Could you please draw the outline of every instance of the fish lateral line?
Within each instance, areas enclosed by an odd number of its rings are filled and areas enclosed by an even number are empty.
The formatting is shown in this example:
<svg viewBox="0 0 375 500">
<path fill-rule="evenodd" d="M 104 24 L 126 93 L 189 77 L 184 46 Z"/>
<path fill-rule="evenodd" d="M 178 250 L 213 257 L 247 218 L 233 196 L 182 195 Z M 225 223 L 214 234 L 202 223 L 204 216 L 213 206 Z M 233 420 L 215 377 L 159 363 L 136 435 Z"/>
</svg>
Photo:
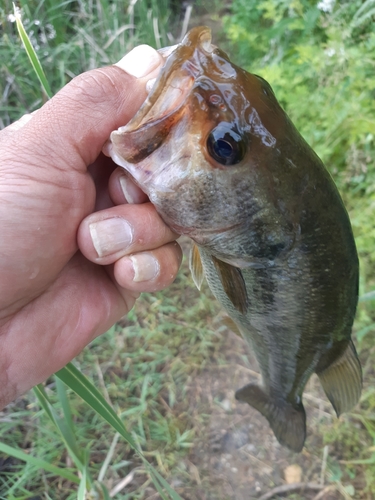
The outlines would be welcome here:
<svg viewBox="0 0 375 500">
<path fill-rule="evenodd" d="M 266 417 L 280 443 L 295 451 L 303 449 L 306 432 L 306 419 L 301 399 L 306 382 L 313 371 L 317 373 L 327 396 L 338 415 L 349 410 L 359 401 L 363 374 L 350 337 L 358 298 L 358 258 L 349 218 L 332 178 L 321 161 L 298 132 L 279 104 L 269 84 L 259 76 L 249 73 L 232 63 L 226 54 L 212 45 L 209 27 L 198 27 L 190 30 L 179 45 L 161 52 L 167 59 L 145 102 L 130 122 L 111 134 L 110 142 L 102 150 L 130 174 L 138 186 L 146 193 L 164 222 L 177 233 L 191 238 L 195 244 L 191 251 L 189 263 L 195 285 L 200 290 L 204 279 L 232 321 L 224 321 L 229 328 L 244 339 L 253 351 L 263 376 L 263 384 L 247 386 L 236 393 L 237 399 L 248 403 Z"/>
</svg>

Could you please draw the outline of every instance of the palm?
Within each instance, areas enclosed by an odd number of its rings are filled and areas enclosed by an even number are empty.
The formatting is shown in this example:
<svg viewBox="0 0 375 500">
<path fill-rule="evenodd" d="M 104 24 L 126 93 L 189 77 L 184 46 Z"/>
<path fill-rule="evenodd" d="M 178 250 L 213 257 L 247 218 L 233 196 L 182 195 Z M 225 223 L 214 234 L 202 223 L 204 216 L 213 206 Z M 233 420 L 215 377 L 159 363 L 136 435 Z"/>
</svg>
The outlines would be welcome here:
<svg viewBox="0 0 375 500">
<path fill-rule="evenodd" d="M 132 77 L 116 67 L 108 67 L 82 75 L 69 84 L 33 116 L 0 132 L 0 275 L 0 408 L 65 365 L 93 338 L 106 330 L 130 309 L 140 292 L 164 288 L 174 279 L 181 259 L 181 252 L 174 242 L 177 236 L 168 229 L 136 186 L 132 185 L 138 196 L 129 205 L 120 181 L 124 174 L 99 152 L 111 131 L 130 119 L 145 98 L 145 82 Z M 118 220 L 132 228 L 134 238 L 128 244 L 113 246 L 110 236 L 108 255 L 99 255 L 91 237 L 90 226 L 108 220 Z M 158 263 L 158 273 L 144 281 L 141 273 L 136 280 L 137 260 Z M 108 230 L 101 225 L 101 238 Z M 162 58 L 155 52 L 157 61 Z"/>
</svg>

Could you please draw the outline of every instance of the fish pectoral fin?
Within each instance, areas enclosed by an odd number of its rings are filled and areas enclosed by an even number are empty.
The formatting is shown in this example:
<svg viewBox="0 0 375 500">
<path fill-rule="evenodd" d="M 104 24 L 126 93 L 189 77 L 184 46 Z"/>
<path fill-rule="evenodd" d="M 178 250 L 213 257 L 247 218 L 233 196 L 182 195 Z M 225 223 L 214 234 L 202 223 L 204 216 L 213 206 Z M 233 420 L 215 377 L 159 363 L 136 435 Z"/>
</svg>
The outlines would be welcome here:
<svg viewBox="0 0 375 500">
<path fill-rule="evenodd" d="M 238 326 L 230 316 L 226 316 L 222 318 L 221 323 L 224 325 L 231 331 L 240 337 L 243 338 L 243 337 Z"/>
<path fill-rule="evenodd" d="M 361 394 L 362 384 L 362 371 L 355 347 L 351 340 L 349 345 L 341 357 L 340 357 L 325 369 L 317 373 L 324 390 L 327 396 L 335 410 L 337 416 L 352 409 L 358 402 Z"/>
<path fill-rule="evenodd" d="M 212 256 L 212 260 L 218 273 L 225 292 L 235 308 L 237 310 L 243 314 L 247 313 L 248 299 L 246 287 L 241 270 L 237 267 L 235 267 Z"/>
<path fill-rule="evenodd" d="M 257 384 L 249 384 L 236 392 L 235 396 L 237 400 L 245 402 L 260 412 L 268 421 L 278 441 L 283 445 L 296 452 L 300 452 L 304 445 L 306 434 L 306 417 L 304 408 L 302 403 L 294 406 L 286 401 L 273 401 Z"/>
<path fill-rule="evenodd" d="M 197 245 L 193 244 L 190 251 L 189 265 L 193 280 L 199 291 L 204 279 L 204 273 L 201 259 L 199 251 Z"/>
</svg>

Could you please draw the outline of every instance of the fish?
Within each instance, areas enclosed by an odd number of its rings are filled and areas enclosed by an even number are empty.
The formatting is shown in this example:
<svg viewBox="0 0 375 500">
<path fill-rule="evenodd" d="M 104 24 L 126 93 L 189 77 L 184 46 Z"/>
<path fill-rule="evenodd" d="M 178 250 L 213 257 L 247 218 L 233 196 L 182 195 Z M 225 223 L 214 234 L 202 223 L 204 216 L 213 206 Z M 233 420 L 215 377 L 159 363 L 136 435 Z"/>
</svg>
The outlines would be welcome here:
<svg viewBox="0 0 375 500">
<path fill-rule="evenodd" d="M 362 384 L 361 366 L 351 336 L 358 298 L 359 263 L 349 217 L 334 181 L 320 159 L 299 133 L 277 100 L 271 87 L 262 77 L 248 72 L 233 63 L 225 52 L 213 45 L 210 29 L 203 26 L 191 29 L 177 47 L 171 50 L 145 102 L 130 122 L 112 132 L 104 150 L 145 192 L 166 224 L 177 233 L 191 238 L 193 245 L 190 257 L 190 267 L 195 284 L 200 289 L 204 279 L 257 359 L 262 382 L 249 384 L 235 392 L 236 400 L 249 404 L 266 418 L 278 441 L 296 453 L 302 451 L 306 436 L 306 415 L 302 399 L 306 384 L 313 373 L 317 374 L 324 390 L 337 415 L 352 409 L 359 401 Z"/>
</svg>

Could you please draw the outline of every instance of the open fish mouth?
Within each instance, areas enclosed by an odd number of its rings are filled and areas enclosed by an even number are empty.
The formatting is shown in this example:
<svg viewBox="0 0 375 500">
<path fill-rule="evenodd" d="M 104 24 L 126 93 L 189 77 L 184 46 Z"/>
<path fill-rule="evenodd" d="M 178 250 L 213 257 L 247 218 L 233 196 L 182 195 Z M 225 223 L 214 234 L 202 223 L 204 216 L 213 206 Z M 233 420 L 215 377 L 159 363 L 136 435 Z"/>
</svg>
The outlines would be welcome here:
<svg viewBox="0 0 375 500">
<path fill-rule="evenodd" d="M 197 76 L 201 73 L 201 69 L 188 60 L 188 54 L 181 54 L 181 59 L 186 59 L 185 68 L 177 72 L 172 69 L 168 72 L 162 70 L 145 102 L 137 114 L 126 125 L 111 133 L 110 142 L 105 148 L 105 152 L 115 157 L 115 161 L 137 163 L 148 156 L 163 143 L 170 130 L 180 119 L 185 107 L 187 99 Z M 200 46 L 207 54 L 211 54 L 215 48 L 211 43 L 211 32 L 208 28 L 201 31 L 199 35 Z M 166 49 L 165 53 L 169 56 L 177 51 L 185 51 L 192 53 L 194 48 L 178 45 Z M 168 57 L 164 69 L 168 64 Z M 171 77 L 164 77 L 165 73 Z"/>
</svg>

